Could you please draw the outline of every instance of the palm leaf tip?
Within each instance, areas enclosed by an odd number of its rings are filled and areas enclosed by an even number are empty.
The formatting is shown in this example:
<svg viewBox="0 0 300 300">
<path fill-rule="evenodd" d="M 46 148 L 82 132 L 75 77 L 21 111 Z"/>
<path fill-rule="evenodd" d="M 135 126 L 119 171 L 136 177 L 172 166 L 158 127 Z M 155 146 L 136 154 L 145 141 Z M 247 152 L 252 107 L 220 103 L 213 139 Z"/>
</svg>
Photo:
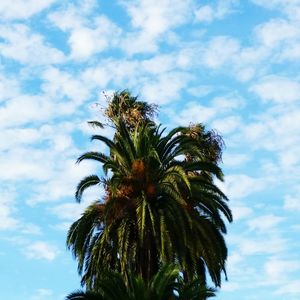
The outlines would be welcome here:
<svg viewBox="0 0 300 300">
<path fill-rule="evenodd" d="M 91 175 L 86 177 L 82 180 L 81 180 L 77 186 L 76 192 L 75 194 L 75 198 L 77 202 L 80 202 L 84 191 L 88 188 L 95 185 L 99 184 L 101 182 L 99 177 L 96 175 Z"/>
<path fill-rule="evenodd" d="M 97 121 L 89 121 L 87 122 L 91 127 L 96 128 L 97 127 L 103 129 L 104 127 L 104 126 L 101 122 Z"/>
<path fill-rule="evenodd" d="M 96 293 L 88 291 L 86 292 L 78 290 L 78 291 L 73 292 L 66 297 L 66 300 L 103 300 L 103 298 L 101 294 Z"/>
<path fill-rule="evenodd" d="M 105 163 L 109 159 L 105 154 L 98 152 L 94 152 L 93 151 L 85 153 L 79 157 L 78 158 L 76 162 L 78 165 L 81 161 L 86 160 L 92 160 L 97 161 L 101 163 Z"/>
</svg>

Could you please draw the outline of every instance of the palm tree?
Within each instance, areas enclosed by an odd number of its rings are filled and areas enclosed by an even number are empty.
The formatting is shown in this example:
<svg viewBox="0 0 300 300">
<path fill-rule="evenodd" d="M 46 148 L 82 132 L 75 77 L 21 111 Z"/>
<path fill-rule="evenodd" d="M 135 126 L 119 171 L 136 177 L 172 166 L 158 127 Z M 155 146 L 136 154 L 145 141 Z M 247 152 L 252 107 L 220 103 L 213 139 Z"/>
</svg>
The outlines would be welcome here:
<svg viewBox="0 0 300 300">
<path fill-rule="evenodd" d="M 178 268 L 171 265 L 164 265 L 161 269 L 150 281 L 149 283 L 145 283 L 141 277 L 130 274 L 128 283 L 118 272 L 106 271 L 105 274 L 98 283 L 97 288 L 94 292 L 86 291 L 79 291 L 71 293 L 66 299 L 69 300 L 167 300 L 165 299 L 174 300 L 203 300 L 214 296 L 215 294 L 213 289 L 209 289 L 196 282 L 189 283 L 188 285 L 182 284 Z"/>
<path fill-rule="evenodd" d="M 91 139 L 103 142 L 108 147 L 110 154 L 88 152 L 78 158 L 78 162 L 90 159 L 101 163 L 105 176 L 92 175 L 85 178 L 77 185 L 76 198 L 79 203 L 83 193 L 88 187 L 99 184 L 104 186 L 106 193 L 104 199 L 92 203 L 85 211 L 80 219 L 73 223 L 68 233 L 67 244 L 78 261 L 79 272 L 82 276 L 82 282 L 88 289 L 92 289 L 102 280 L 103 272 L 107 267 L 121 273 L 127 281 L 127 269 L 142 277 L 146 284 L 157 273 L 163 263 L 175 263 L 183 274 L 185 283 L 197 278 L 201 284 L 205 284 L 207 270 L 216 287 L 221 285 L 221 273 L 225 271 L 225 264 L 227 256 L 227 249 L 223 236 L 227 231 L 222 215 L 229 221 L 233 220 L 226 202 L 227 198 L 215 184 L 212 177 L 223 180 L 222 170 L 210 159 L 206 159 L 198 140 L 187 134 L 188 128 L 182 127 L 174 129 L 165 135 L 163 130 L 151 123 L 144 122 L 131 129 L 122 118 L 115 120 L 116 132 L 113 141 L 101 135 L 93 135 Z M 191 156 L 192 160 L 180 159 L 187 154 Z M 210 174 L 209 178 L 202 174 Z"/>
</svg>

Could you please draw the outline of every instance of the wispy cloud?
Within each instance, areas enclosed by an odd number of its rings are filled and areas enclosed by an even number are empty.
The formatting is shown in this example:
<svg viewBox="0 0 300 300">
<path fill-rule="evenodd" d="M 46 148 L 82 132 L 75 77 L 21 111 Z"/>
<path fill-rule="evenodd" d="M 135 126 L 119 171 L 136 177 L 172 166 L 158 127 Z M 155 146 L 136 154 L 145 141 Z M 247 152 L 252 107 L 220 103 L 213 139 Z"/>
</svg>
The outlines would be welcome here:
<svg viewBox="0 0 300 300">
<path fill-rule="evenodd" d="M 49 261 L 53 261 L 55 259 L 59 252 L 55 246 L 53 246 L 46 242 L 42 241 L 36 241 L 29 245 L 23 250 L 26 256 L 31 259 L 44 259 Z"/>
<path fill-rule="evenodd" d="M 15 60 L 23 64 L 36 65 L 47 65 L 51 63 L 59 63 L 64 61 L 65 57 L 63 53 L 59 50 L 48 44 L 45 40 L 44 36 L 41 35 L 32 31 L 31 28 L 26 25 L 16 23 L 18 24 L 6 25 L 2 26 L 0 30 L 0 36 L 2 40 L 0 47 L 1 55 L 10 59 Z"/>
<path fill-rule="evenodd" d="M 44 0 L 46 1 L 30 0 L 26 1 L 26 3 L 21 0 L 17 0 L 13 2 L 13 3 L 7 0 L 3 0 L 0 4 L 0 14 L 1 18 L 5 20 L 18 19 L 23 19 L 28 18 L 35 14 L 36 14 L 49 7 L 56 2 L 58 1 L 56 0 Z"/>
<path fill-rule="evenodd" d="M 210 5 L 204 5 L 199 7 L 195 12 L 195 14 L 197 21 L 201 22 L 205 22 L 209 23 L 215 20 L 219 20 L 224 18 L 234 12 L 235 12 L 239 2 L 238 0 L 225 0 L 220 1 L 211 1 L 213 2 L 217 2 Z"/>
</svg>

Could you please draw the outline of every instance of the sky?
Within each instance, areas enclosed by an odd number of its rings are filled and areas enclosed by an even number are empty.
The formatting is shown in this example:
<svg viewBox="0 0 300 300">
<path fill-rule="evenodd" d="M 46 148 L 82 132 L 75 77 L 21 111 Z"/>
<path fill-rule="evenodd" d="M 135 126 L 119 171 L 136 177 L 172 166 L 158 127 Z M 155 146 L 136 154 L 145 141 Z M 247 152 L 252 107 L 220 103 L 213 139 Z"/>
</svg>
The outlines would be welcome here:
<svg viewBox="0 0 300 300">
<path fill-rule="evenodd" d="M 228 282 L 224 280 L 216 299 L 229 300 L 300 300 L 300 154 L 300 0 L 229 0 L 215 1 L 193 0 L 118 0 L 112 1 L 78 0 L 0 0 L 0 284 L 2 298 L 10 300 L 56 300 L 81 287 L 76 263 L 65 244 L 66 234 L 70 224 L 80 216 L 87 204 L 103 195 L 99 187 L 86 193 L 81 204 L 75 202 L 74 195 L 76 184 L 85 176 L 100 171 L 100 166 L 94 163 L 75 164 L 76 158 L 87 150 L 104 150 L 103 145 L 89 142 L 89 136 L 96 132 L 86 124 L 90 120 L 103 120 L 102 111 L 106 104 L 106 96 L 117 90 L 129 89 L 142 100 L 159 105 L 158 121 L 168 128 L 202 122 L 222 135 L 226 144 L 222 165 L 225 175 L 225 183 L 217 183 L 229 197 L 234 220 L 228 227 L 226 239 L 229 251 L 227 266 Z M 113 132 L 107 127 L 102 133 L 109 136 Z"/>
</svg>

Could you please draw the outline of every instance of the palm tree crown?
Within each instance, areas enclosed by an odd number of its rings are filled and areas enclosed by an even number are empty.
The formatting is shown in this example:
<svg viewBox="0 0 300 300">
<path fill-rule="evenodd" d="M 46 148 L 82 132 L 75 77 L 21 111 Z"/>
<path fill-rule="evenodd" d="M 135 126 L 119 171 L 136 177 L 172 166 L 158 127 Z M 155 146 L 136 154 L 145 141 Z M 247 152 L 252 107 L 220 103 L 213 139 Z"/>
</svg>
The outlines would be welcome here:
<svg viewBox="0 0 300 300">
<path fill-rule="evenodd" d="M 221 285 L 221 273 L 225 271 L 225 264 L 227 256 L 227 250 L 223 235 L 227 232 L 222 216 L 232 222 L 232 216 L 226 202 L 227 198 L 215 184 L 213 178 L 223 180 L 223 174 L 216 162 L 220 157 L 215 154 L 209 157 L 203 148 L 205 144 L 199 133 L 195 139 L 189 127 L 179 127 L 172 130 L 167 134 L 152 122 L 137 123 L 132 128 L 123 117 L 112 119 L 117 129 L 113 140 L 101 135 L 94 135 L 91 139 L 104 143 L 108 147 L 109 155 L 97 152 L 88 152 L 78 158 L 78 162 L 89 159 L 100 162 L 105 176 L 92 175 L 85 178 L 77 185 L 76 198 L 80 202 L 83 193 L 88 187 L 99 184 L 104 186 L 106 192 L 104 198 L 91 204 L 85 211 L 80 219 L 73 223 L 68 233 L 67 244 L 77 259 L 79 271 L 82 275 L 82 283 L 89 289 L 94 289 L 103 276 L 102 270 L 107 268 L 119 272 L 127 278 L 127 269 L 139 275 L 148 283 L 164 262 L 177 264 L 186 282 L 197 278 L 201 283 L 205 283 L 207 270 L 216 287 Z"/>
</svg>

